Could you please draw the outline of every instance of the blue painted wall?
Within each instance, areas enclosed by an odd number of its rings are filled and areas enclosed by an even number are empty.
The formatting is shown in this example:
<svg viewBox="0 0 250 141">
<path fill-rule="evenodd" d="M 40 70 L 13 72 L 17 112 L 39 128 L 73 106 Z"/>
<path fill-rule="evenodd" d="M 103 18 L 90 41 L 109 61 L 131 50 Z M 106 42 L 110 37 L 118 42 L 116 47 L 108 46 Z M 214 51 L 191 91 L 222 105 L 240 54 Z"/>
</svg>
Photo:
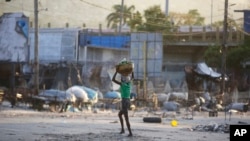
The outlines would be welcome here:
<svg viewBox="0 0 250 141">
<path fill-rule="evenodd" d="M 80 33 L 80 38 L 79 45 L 83 47 L 84 46 L 89 45 L 93 46 L 97 46 L 111 48 L 128 48 L 130 45 L 130 35 L 95 35 Z"/>
</svg>

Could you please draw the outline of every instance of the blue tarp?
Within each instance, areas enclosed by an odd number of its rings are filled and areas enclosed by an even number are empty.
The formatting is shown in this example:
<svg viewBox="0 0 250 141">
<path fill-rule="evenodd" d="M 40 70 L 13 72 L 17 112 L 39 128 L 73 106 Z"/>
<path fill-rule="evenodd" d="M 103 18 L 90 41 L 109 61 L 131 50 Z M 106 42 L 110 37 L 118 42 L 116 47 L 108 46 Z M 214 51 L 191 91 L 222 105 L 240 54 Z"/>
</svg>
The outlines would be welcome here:
<svg viewBox="0 0 250 141">
<path fill-rule="evenodd" d="M 121 94 L 119 92 L 115 91 L 111 91 L 107 92 L 104 96 L 104 98 L 108 98 L 112 99 L 121 98 Z"/>
<path fill-rule="evenodd" d="M 62 101 L 66 101 L 67 99 L 67 95 L 65 91 L 58 90 L 52 89 L 48 89 L 50 90 L 45 90 L 41 92 L 40 92 L 38 96 L 43 97 L 49 98 L 47 99 L 49 100 L 53 100 Z"/>
<path fill-rule="evenodd" d="M 97 91 L 94 90 L 90 88 L 83 86 L 79 86 L 82 88 L 87 92 L 88 96 L 89 99 L 92 100 L 98 97 L 98 95 Z"/>
<path fill-rule="evenodd" d="M 213 78 L 216 78 L 221 77 L 221 74 L 216 72 L 211 69 L 213 68 L 208 67 L 206 63 L 198 63 L 195 69 L 194 70 L 195 72 L 201 75 L 209 76 Z"/>
<path fill-rule="evenodd" d="M 250 33 L 250 10 L 244 10 L 244 30 L 245 32 Z"/>
</svg>

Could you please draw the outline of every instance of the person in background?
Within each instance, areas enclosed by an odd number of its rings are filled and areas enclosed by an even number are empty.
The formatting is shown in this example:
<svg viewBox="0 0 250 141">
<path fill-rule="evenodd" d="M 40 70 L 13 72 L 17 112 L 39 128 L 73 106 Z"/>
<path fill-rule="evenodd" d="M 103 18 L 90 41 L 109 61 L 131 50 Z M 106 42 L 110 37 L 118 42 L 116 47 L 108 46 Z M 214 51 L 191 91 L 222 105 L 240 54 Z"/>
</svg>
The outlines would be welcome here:
<svg viewBox="0 0 250 141">
<path fill-rule="evenodd" d="M 122 101 L 122 106 L 118 114 L 119 120 L 120 118 L 121 130 L 121 134 L 125 133 L 123 121 L 123 119 L 122 115 L 124 115 L 127 127 L 129 132 L 128 136 L 130 137 L 133 136 L 131 130 L 128 114 L 128 110 L 130 107 L 130 97 L 132 85 L 132 82 L 134 78 L 134 74 L 132 71 L 131 76 L 125 76 L 121 75 L 121 81 L 118 81 L 116 80 L 117 70 L 113 76 L 112 81 L 119 85 L 120 85 L 120 89 Z"/>
</svg>

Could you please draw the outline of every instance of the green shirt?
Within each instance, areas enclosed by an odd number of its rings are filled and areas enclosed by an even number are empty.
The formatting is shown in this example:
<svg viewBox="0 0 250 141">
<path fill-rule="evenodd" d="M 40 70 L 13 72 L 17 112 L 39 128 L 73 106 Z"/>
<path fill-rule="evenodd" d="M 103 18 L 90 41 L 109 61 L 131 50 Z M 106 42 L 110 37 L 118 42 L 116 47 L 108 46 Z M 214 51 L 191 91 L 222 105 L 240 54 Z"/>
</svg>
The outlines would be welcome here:
<svg viewBox="0 0 250 141">
<path fill-rule="evenodd" d="M 130 98 L 131 88 L 131 82 L 125 82 L 127 83 L 123 82 L 122 82 L 120 87 L 121 97 L 124 98 Z"/>
</svg>

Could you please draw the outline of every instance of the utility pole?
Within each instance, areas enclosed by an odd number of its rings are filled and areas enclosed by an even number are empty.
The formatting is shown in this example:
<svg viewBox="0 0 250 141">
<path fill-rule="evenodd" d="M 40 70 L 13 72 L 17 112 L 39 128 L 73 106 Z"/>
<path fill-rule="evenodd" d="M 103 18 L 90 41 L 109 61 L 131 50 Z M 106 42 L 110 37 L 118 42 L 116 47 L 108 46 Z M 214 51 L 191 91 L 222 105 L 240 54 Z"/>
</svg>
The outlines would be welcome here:
<svg viewBox="0 0 250 141">
<path fill-rule="evenodd" d="M 213 20 L 213 0 L 211 0 L 211 26 L 212 28 Z"/>
<path fill-rule="evenodd" d="M 169 14 L 169 0 L 166 0 L 165 5 L 165 15 L 168 16 Z"/>
<path fill-rule="evenodd" d="M 35 66 L 34 73 L 34 82 L 35 90 L 35 94 L 38 94 L 39 90 L 39 44 L 38 29 L 38 11 L 39 13 L 38 8 L 38 0 L 34 0 L 34 22 L 35 26 L 34 31 L 34 68 Z"/>
<path fill-rule="evenodd" d="M 225 78 L 226 74 L 225 76 L 226 70 L 226 60 L 227 44 L 228 35 L 227 37 L 228 32 L 227 34 L 228 26 L 228 0 L 225 0 L 224 13 L 223 31 L 223 35 L 222 50 L 222 88 L 221 90 L 224 95 L 225 98 Z M 225 111 L 225 121 L 226 119 L 226 109 Z"/>
<path fill-rule="evenodd" d="M 124 7 L 124 0 L 122 0 L 121 6 L 121 10 L 119 11 L 121 11 L 120 16 L 120 21 L 119 28 L 119 32 L 121 35 L 122 23 L 123 19 Z"/>
</svg>

